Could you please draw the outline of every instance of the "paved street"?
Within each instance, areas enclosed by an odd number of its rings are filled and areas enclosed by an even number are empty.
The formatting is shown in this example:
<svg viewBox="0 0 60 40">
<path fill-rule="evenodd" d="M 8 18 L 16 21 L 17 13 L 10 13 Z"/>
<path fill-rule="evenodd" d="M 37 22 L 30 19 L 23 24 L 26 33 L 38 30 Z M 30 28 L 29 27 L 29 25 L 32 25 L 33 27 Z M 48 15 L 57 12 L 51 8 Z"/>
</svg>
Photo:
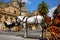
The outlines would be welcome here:
<svg viewBox="0 0 60 40">
<path fill-rule="evenodd" d="M 34 36 L 35 38 L 35 36 L 40 37 L 42 36 L 42 34 L 40 30 L 35 30 L 33 31 L 28 31 L 28 35 L 30 36 Z M 9 31 L 11 32 L 6 32 L 0 31 L 0 34 L 4 34 L 13 35 L 21 36 L 22 35 L 23 36 L 24 35 L 24 31 L 17 32 L 13 32 Z M 45 33 L 44 31 L 44 35 L 45 37 Z"/>
<path fill-rule="evenodd" d="M 28 36 L 32 38 L 25 38 L 21 37 L 24 36 L 24 31 L 16 32 L 6 32 L 0 31 L 0 40 L 39 40 L 41 33 L 41 31 L 37 30 L 33 31 L 29 31 L 28 33 Z M 44 35 L 45 37 L 45 33 L 44 31 Z"/>
<path fill-rule="evenodd" d="M 0 34 L 0 40 L 37 40 L 39 39 L 35 39 L 23 38 L 19 36 L 9 35 Z"/>
</svg>

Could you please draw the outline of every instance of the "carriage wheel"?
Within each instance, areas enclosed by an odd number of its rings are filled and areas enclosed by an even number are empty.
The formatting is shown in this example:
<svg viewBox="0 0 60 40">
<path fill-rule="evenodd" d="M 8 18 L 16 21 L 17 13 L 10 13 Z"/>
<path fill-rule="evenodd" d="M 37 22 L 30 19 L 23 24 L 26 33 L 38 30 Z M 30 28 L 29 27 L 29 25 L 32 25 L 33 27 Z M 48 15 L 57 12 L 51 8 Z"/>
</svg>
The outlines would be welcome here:
<svg viewBox="0 0 60 40">
<path fill-rule="evenodd" d="M 48 27 L 50 28 L 47 28 L 46 32 L 46 36 L 47 40 L 58 40 L 58 39 L 55 33 L 54 34 L 54 29 L 50 29 L 53 27 Z"/>
</svg>

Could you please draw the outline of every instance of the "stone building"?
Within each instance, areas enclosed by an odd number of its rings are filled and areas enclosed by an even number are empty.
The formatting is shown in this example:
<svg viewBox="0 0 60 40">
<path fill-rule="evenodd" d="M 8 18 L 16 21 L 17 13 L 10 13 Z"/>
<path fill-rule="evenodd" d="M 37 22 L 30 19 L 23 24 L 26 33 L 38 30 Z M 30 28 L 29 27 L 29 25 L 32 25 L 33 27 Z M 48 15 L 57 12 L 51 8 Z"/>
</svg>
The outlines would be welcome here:
<svg viewBox="0 0 60 40">
<path fill-rule="evenodd" d="M 0 25 L 2 22 L 2 25 L 4 21 L 11 22 L 16 21 L 15 18 L 15 17 L 20 15 L 20 12 L 21 12 L 21 15 L 28 16 L 30 16 L 29 12 L 26 11 L 26 7 L 25 4 L 27 3 L 23 2 L 20 4 L 22 4 L 21 11 L 20 10 L 20 8 L 18 2 L 15 0 L 11 0 L 10 2 L 6 3 L 0 3 Z"/>
<path fill-rule="evenodd" d="M 39 15 L 40 15 L 38 11 L 39 10 L 35 10 L 32 14 L 32 16 Z"/>
</svg>

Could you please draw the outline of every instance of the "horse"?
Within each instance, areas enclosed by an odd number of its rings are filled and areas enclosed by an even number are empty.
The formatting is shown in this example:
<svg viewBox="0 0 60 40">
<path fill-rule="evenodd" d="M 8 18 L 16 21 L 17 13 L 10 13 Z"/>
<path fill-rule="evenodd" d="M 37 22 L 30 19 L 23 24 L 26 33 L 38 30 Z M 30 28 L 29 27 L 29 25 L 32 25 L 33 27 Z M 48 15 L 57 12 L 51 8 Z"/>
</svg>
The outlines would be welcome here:
<svg viewBox="0 0 60 40">
<path fill-rule="evenodd" d="M 14 24 L 16 23 L 10 23 L 4 22 L 5 26 L 10 29 L 11 28 L 16 25 Z"/>
<path fill-rule="evenodd" d="M 7 30 L 11 31 L 11 28 L 14 28 L 15 29 L 18 28 L 19 25 L 20 24 L 13 21 L 12 23 L 5 21 L 4 20 L 5 27 L 9 29 Z M 16 30 L 14 30 L 14 31 L 15 31 Z M 17 31 L 18 31 L 18 30 L 17 29 Z"/>
<path fill-rule="evenodd" d="M 11 27 L 12 28 L 17 25 L 19 25 L 14 22 L 11 23 L 11 22 L 4 21 L 4 24 L 6 28 L 8 28 L 9 31 L 11 31 Z"/>
<path fill-rule="evenodd" d="M 44 17 L 40 15 L 32 16 L 31 17 L 28 17 L 28 16 L 18 16 L 16 18 L 17 23 L 20 23 L 20 25 L 22 25 L 23 27 L 26 27 L 26 25 L 28 25 L 28 24 L 37 24 L 38 25 L 38 24 L 42 24 L 43 21 L 42 20 L 44 20 Z M 24 26 L 25 25 L 25 26 Z"/>
</svg>

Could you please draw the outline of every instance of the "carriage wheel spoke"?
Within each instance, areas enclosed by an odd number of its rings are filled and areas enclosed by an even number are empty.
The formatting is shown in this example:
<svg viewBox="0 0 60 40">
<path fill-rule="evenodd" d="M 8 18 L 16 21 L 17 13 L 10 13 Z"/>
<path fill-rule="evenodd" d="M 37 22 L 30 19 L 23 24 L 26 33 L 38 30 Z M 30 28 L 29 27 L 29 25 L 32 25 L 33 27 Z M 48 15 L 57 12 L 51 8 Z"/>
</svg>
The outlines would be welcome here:
<svg viewBox="0 0 60 40">
<path fill-rule="evenodd" d="M 58 40 L 57 36 L 55 34 L 53 28 L 52 30 L 50 26 L 48 29 L 47 27 L 46 33 L 49 33 L 48 34 L 46 34 L 46 36 L 47 40 L 52 40 L 50 39 Z M 48 35 L 49 34 L 50 34 L 50 36 Z"/>
</svg>

